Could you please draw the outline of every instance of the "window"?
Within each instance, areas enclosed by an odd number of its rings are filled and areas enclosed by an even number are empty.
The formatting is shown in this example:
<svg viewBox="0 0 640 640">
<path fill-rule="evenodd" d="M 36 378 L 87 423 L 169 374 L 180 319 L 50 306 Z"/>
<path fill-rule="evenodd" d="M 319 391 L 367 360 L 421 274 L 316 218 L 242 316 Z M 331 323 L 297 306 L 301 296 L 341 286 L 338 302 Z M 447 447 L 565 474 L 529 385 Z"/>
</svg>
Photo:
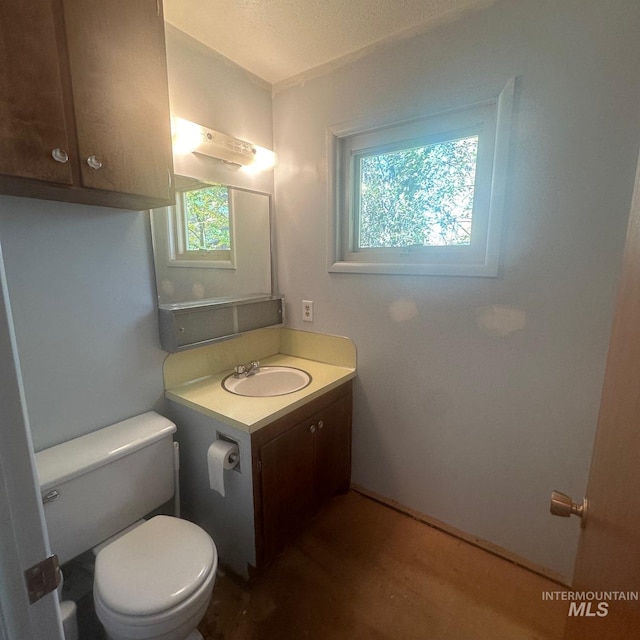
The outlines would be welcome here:
<svg viewBox="0 0 640 640">
<path fill-rule="evenodd" d="M 354 157 L 354 231 L 357 249 L 470 245 L 471 239 L 479 134 L 431 143 L 415 141 L 415 146 L 393 150 L 376 149 Z"/>
<path fill-rule="evenodd" d="M 232 200 L 227 186 L 216 184 L 198 184 L 198 186 L 177 191 L 176 196 L 176 205 L 170 220 L 170 265 L 175 266 L 183 266 L 225 268 L 233 268 L 233 231 Z"/>
<path fill-rule="evenodd" d="M 497 98 L 485 103 L 401 123 L 371 128 L 343 128 L 330 131 L 330 156 L 335 158 L 334 201 L 336 205 L 335 233 L 331 243 L 330 271 L 361 273 L 497 276 L 504 179 L 513 88 L 512 80 Z"/>
</svg>

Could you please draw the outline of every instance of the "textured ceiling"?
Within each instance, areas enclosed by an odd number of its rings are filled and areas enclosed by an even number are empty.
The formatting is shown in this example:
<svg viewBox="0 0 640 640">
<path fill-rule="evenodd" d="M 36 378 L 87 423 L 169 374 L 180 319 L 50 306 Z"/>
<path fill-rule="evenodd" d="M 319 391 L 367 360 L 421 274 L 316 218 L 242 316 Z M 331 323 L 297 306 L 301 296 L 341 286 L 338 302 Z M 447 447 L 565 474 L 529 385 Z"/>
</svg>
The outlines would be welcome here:
<svg viewBox="0 0 640 640">
<path fill-rule="evenodd" d="M 478 0 L 164 0 L 165 20 L 169 23 L 272 84 L 276 83 L 374 44 L 429 25 L 474 4 L 478 4 Z"/>
</svg>

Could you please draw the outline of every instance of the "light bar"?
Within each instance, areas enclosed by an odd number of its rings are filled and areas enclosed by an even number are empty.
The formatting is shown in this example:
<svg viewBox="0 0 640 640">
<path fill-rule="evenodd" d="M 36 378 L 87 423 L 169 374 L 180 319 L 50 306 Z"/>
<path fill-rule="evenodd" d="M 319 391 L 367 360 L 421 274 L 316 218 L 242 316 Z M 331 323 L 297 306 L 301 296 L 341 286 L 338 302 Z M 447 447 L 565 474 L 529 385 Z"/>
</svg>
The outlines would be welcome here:
<svg viewBox="0 0 640 640">
<path fill-rule="evenodd" d="M 277 155 L 272 151 L 197 124 L 181 118 L 172 117 L 173 144 L 174 154 L 195 153 L 219 159 L 231 163 L 246 166 L 256 171 L 267 170 L 276 165 Z"/>
</svg>

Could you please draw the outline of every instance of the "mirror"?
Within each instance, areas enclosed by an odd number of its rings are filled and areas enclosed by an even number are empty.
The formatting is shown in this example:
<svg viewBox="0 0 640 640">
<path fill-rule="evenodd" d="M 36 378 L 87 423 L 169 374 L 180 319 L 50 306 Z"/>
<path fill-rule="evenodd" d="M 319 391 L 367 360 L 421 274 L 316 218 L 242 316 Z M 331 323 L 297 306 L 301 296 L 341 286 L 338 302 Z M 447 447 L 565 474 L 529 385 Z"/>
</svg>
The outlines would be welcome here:
<svg viewBox="0 0 640 640">
<path fill-rule="evenodd" d="M 158 301 L 160 305 L 188 302 L 238 299 L 267 296 L 272 294 L 271 217 L 271 196 L 265 193 L 210 183 L 182 176 L 176 176 L 176 205 L 152 210 L 151 222 Z"/>
</svg>

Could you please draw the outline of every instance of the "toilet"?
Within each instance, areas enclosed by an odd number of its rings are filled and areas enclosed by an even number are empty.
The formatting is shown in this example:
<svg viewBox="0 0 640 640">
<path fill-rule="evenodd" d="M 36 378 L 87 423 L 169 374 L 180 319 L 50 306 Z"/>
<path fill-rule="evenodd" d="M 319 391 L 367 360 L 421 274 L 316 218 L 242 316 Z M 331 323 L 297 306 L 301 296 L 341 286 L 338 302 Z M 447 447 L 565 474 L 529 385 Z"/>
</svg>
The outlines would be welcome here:
<svg viewBox="0 0 640 640">
<path fill-rule="evenodd" d="M 158 515 L 145 519 L 148 514 L 172 499 L 175 488 L 173 435 L 177 429 L 172 422 L 152 411 L 39 452 L 35 456 L 52 552 L 58 554 L 60 565 L 92 548 L 96 553 L 93 587 L 95 610 L 109 640 L 202 640 L 197 627 L 209 604 L 215 580 L 218 558 L 214 542 L 204 530 L 191 522 L 167 515 Z"/>
</svg>

